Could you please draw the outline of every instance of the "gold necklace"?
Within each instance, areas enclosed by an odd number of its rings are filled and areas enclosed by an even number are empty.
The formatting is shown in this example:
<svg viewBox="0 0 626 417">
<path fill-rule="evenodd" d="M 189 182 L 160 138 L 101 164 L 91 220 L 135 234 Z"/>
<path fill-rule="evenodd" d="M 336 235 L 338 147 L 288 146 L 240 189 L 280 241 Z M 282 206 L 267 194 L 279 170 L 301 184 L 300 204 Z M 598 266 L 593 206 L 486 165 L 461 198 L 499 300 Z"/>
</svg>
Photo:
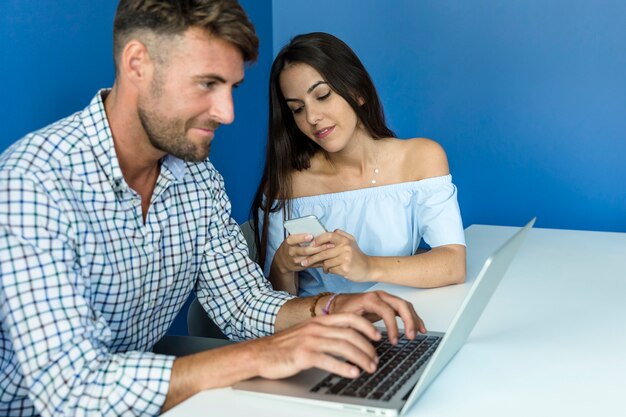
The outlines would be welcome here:
<svg viewBox="0 0 626 417">
<path fill-rule="evenodd" d="M 368 182 L 372 185 L 378 184 L 377 183 L 377 175 L 378 175 L 380 171 L 378 167 L 378 152 L 376 152 L 375 155 L 375 161 L 374 168 L 372 176 L 372 179 Z M 347 189 L 351 189 L 354 187 L 349 187 L 349 186 L 345 184 L 338 172 L 336 166 L 333 161 L 329 159 L 329 161 L 333 169 L 335 175 L 342 185 Z"/>
</svg>

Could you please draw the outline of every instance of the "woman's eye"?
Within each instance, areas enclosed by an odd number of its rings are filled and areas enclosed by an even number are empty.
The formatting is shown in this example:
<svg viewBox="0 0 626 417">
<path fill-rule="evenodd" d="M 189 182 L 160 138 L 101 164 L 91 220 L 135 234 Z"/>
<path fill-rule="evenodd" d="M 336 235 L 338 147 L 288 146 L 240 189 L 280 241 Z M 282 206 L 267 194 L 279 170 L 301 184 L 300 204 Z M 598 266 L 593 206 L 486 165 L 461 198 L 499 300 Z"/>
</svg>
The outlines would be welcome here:
<svg viewBox="0 0 626 417">
<path fill-rule="evenodd" d="M 318 100 L 324 100 L 328 98 L 331 94 L 330 90 L 329 92 L 324 95 L 319 97 Z"/>
<path fill-rule="evenodd" d="M 300 107 L 292 109 L 292 113 L 295 114 L 301 113 L 302 109 L 302 107 Z"/>
</svg>

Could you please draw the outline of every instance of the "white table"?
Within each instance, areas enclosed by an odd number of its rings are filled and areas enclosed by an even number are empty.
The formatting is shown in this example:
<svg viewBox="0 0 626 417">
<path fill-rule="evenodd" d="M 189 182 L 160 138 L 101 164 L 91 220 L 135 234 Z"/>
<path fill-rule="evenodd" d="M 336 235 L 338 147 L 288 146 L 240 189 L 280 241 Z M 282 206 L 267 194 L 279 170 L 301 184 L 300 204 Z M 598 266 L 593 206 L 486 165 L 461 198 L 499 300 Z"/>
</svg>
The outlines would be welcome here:
<svg viewBox="0 0 626 417">
<path fill-rule="evenodd" d="M 626 416 L 626 234 L 546 229 L 532 229 L 517 256 L 467 342 L 407 414 L 411 416 Z M 474 225 L 465 230 L 468 247 L 468 279 L 464 285 L 425 290 L 383 284 L 375 286 L 412 301 L 430 330 L 445 330 L 487 256 L 518 229 L 509 227 Z M 257 397 L 226 388 L 198 393 L 164 415 L 168 417 L 211 416 L 312 416 L 354 416 L 358 414 Z"/>
</svg>

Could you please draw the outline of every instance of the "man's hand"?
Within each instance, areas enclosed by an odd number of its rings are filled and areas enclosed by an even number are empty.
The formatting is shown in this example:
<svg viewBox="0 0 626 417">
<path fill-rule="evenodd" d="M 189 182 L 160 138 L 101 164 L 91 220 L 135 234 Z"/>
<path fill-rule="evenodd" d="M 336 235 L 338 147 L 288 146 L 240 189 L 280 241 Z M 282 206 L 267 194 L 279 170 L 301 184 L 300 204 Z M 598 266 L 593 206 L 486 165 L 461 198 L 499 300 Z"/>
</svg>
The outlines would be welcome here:
<svg viewBox="0 0 626 417">
<path fill-rule="evenodd" d="M 333 299 L 331 315 L 308 318 L 311 298 L 295 298 L 284 304 L 277 318 L 277 328 L 286 329 L 273 335 L 179 358 L 174 362 L 168 395 L 163 411 L 201 390 L 231 385 L 237 382 L 257 376 L 273 379 L 289 377 L 309 368 L 318 368 L 349 378 L 357 378 L 361 369 L 370 373 L 375 371 L 379 360 L 371 341 L 379 341 L 382 335 L 370 322 L 383 318 L 392 344 L 398 340 L 397 315 L 403 320 L 407 337 L 413 339 L 418 332 L 426 332 L 424 325 L 409 302 L 381 291 L 359 294 L 340 294 Z"/>
<path fill-rule="evenodd" d="M 381 334 L 367 319 L 354 314 L 335 314 L 326 316 L 317 317 L 271 336 L 254 340 L 246 343 L 254 354 L 257 374 L 265 378 L 276 379 L 291 376 L 303 370 L 315 367 L 349 378 L 356 378 L 362 369 L 370 373 L 375 371 L 378 361 L 376 352 L 370 340 L 380 340 Z"/>
<path fill-rule="evenodd" d="M 411 303 L 383 291 L 374 291 L 357 294 L 341 294 L 335 297 L 331 311 L 331 315 L 342 313 L 353 313 L 365 317 L 373 322 L 383 319 L 387 329 L 389 338 L 393 344 L 397 343 L 399 332 L 395 317 L 399 316 L 403 321 L 406 336 L 410 339 L 414 339 L 418 332 L 425 333 L 426 329 L 422 320 L 417 314 Z"/>
</svg>

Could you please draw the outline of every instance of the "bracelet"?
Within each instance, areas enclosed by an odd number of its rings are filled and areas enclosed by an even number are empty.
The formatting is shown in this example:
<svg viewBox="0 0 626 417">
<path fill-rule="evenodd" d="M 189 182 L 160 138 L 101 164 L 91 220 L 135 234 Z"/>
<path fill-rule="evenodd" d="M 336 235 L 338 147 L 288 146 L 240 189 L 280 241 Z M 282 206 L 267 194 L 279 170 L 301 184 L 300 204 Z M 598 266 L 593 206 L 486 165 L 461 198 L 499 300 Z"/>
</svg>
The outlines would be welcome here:
<svg viewBox="0 0 626 417">
<path fill-rule="evenodd" d="M 332 304 L 336 297 L 342 293 L 334 293 L 327 302 L 324 308 L 322 308 L 322 311 L 323 315 L 329 315 L 331 311 Z"/>
<path fill-rule="evenodd" d="M 310 313 L 311 317 L 316 317 L 316 307 L 318 302 L 321 297 L 333 294 L 334 293 L 328 292 L 322 292 L 313 297 L 313 299 L 310 308 Z"/>
</svg>

